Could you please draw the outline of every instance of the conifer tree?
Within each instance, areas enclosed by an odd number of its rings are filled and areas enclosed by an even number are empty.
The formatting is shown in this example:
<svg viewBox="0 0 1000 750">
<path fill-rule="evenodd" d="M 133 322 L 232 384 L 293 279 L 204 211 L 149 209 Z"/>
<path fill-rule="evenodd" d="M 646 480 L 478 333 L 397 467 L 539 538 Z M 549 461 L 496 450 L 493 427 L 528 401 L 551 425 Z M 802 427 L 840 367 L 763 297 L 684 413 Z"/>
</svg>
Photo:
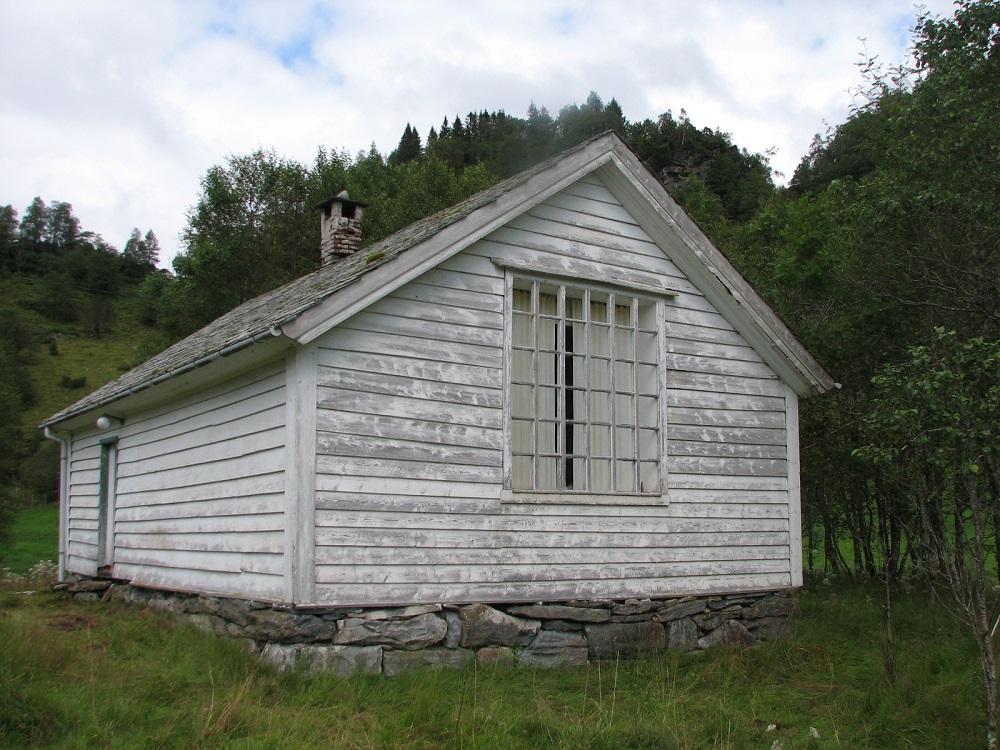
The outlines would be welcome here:
<svg viewBox="0 0 1000 750">
<path fill-rule="evenodd" d="M 22 241 L 38 245 L 49 241 L 49 210 L 42 198 L 36 196 L 26 210 L 19 226 L 19 237 Z"/>
<path fill-rule="evenodd" d="M 390 163 L 395 164 L 402 164 L 414 160 L 420 156 L 422 148 L 420 136 L 417 130 L 407 123 L 397 148 L 390 157 Z"/>
<path fill-rule="evenodd" d="M 151 270 L 155 268 L 160 260 L 159 255 L 160 249 L 158 239 L 151 228 L 149 229 L 144 237 L 145 249 L 145 263 L 149 266 Z"/>
<path fill-rule="evenodd" d="M 80 234 L 80 222 L 73 214 L 72 206 L 69 202 L 54 201 L 48 209 L 48 231 L 49 241 L 58 248 L 66 248 L 72 246 Z"/>
<path fill-rule="evenodd" d="M 18 271 L 19 257 L 17 243 L 18 215 L 16 210 L 10 205 L 0 206 L 0 270 Z"/>
</svg>

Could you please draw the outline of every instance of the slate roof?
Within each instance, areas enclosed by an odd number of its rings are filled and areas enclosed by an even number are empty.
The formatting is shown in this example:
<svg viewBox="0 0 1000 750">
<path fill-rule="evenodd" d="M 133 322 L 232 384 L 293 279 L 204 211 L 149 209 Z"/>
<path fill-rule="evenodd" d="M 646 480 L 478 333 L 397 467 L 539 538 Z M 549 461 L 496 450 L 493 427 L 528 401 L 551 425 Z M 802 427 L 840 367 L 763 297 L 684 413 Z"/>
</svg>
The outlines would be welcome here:
<svg viewBox="0 0 1000 750">
<path fill-rule="evenodd" d="M 411 248 L 552 167 L 566 157 L 607 135 L 606 131 L 478 193 L 461 202 L 418 221 L 348 257 L 243 303 L 214 321 L 42 422 L 40 426 L 48 426 L 106 404 L 209 361 L 216 356 L 229 354 L 270 336 L 272 331 L 289 322 L 334 293 L 350 284 L 368 272 L 392 260 Z"/>
</svg>

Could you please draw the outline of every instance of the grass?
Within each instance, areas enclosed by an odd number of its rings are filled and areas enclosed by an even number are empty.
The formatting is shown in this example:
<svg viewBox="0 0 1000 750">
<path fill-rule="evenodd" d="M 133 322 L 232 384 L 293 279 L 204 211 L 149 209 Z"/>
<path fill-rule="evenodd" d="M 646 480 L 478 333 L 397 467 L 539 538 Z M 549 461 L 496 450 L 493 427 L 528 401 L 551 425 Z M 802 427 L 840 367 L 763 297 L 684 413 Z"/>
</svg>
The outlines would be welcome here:
<svg viewBox="0 0 1000 750">
<path fill-rule="evenodd" d="M 107 748 L 503 748 L 812 748 L 980 748 L 984 734 L 973 648 L 948 619 L 929 608 L 923 592 L 906 593 L 898 604 L 899 680 L 892 686 L 884 678 L 877 590 L 819 587 L 803 592 L 798 638 L 747 650 L 720 649 L 699 655 L 659 655 L 647 659 L 552 671 L 483 667 L 456 672 L 418 672 L 394 678 L 276 675 L 232 644 L 201 633 L 162 614 L 120 606 L 79 604 L 52 592 L 0 600 L 0 747 Z"/>
<path fill-rule="evenodd" d="M 17 573 L 23 573 L 40 560 L 56 561 L 58 552 L 58 504 L 32 506 L 22 509 L 15 514 L 10 536 L 11 546 L 0 560 L 4 566 Z"/>
</svg>

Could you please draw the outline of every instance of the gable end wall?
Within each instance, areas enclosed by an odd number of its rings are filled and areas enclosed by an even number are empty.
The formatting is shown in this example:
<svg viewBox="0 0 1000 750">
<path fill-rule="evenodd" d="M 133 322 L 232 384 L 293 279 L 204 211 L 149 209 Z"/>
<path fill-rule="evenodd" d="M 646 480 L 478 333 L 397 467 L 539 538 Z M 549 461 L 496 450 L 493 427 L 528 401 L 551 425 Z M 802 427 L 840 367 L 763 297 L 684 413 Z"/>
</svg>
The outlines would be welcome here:
<svg viewBox="0 0 1000 750">
<path fill-rule="evenodd" d="M 318 338 L 317 431 L 315 542 L 316 603 L 401 604 L 416 602 L 520 601 L 659 596 L 784 588 L 798 583 L 791 574 L 797 559 L 790 550 L 790 514 L 797 525 L 797 503 L 789 503 L 787 399 L 795 396 L 638 225 L 597 176 L 590 175 Z M 501 503 L 503 394 L 502 382 L 504 277 L 491 258 L 562 267 L 568 276 L 602 277 L 612 265 L 616 276 L 678 291 L 666 304 L 669 505 L 619 506 Z"/>
</svg>

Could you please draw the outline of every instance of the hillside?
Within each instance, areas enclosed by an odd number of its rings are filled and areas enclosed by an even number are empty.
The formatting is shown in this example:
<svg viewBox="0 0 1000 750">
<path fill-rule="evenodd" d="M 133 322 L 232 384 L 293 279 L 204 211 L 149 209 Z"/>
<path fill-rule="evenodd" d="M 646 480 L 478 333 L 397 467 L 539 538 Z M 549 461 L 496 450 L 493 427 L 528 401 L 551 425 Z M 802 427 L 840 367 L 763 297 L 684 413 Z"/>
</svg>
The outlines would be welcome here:
<svg viewBox="0 0 1000 750">
<path fill-rule="evenodd" d="M 62 290 L 50 275 L 0 274 L 0 319 L 3 325 L 6 351 L 0 381 L 0 398 L 11 421 L 3 426 L 2 441 L 4 452 L 0 464 L 0 506 L 0 533 L 5 527 L 4 519 L 14 508 L 54 502 L 57 496 L 58 448 L 53 441 L 44 440 L 38 427 L 39 422 L 134 366 L 169 343 L 166 334 L 141 322 L 140 284 L 128 280 L 118 286 L 114 295 L 99 295 L 71 285 Z M 95 315 L 100 317 L 99 336 L 95 334 Z M 51 305 L 64 308 L 58 315 Z"/>
<path fill-rule="evenodd" d="M 0 276 L 0 299 L 5 300 L 4 306 L 14 307 L 30 328 L 34 343 L 23 358 L 34 392 L 34 403 L 23 412 L 22 423 L 25 440 L 31 441 L 40 420 L 77 400 L 90 391 L 115 378 L 157 350 L 153 342 L 163 338 L 158 332 L 140 323 L 136 285 L 123 286 L 120 297 L 113 300 L 114 311 L 110 330 L 99 338 L 92 335 L 83 321 L 64 323 L 50 320 L 38 311 L 37 306 L 43 298 L 43 279 L 22 275 Z M 51 341 L 56 342 L 55 349 L 51 349 Z M 72 380 L 74 387 L 66 387 Z"/>
</svg>

